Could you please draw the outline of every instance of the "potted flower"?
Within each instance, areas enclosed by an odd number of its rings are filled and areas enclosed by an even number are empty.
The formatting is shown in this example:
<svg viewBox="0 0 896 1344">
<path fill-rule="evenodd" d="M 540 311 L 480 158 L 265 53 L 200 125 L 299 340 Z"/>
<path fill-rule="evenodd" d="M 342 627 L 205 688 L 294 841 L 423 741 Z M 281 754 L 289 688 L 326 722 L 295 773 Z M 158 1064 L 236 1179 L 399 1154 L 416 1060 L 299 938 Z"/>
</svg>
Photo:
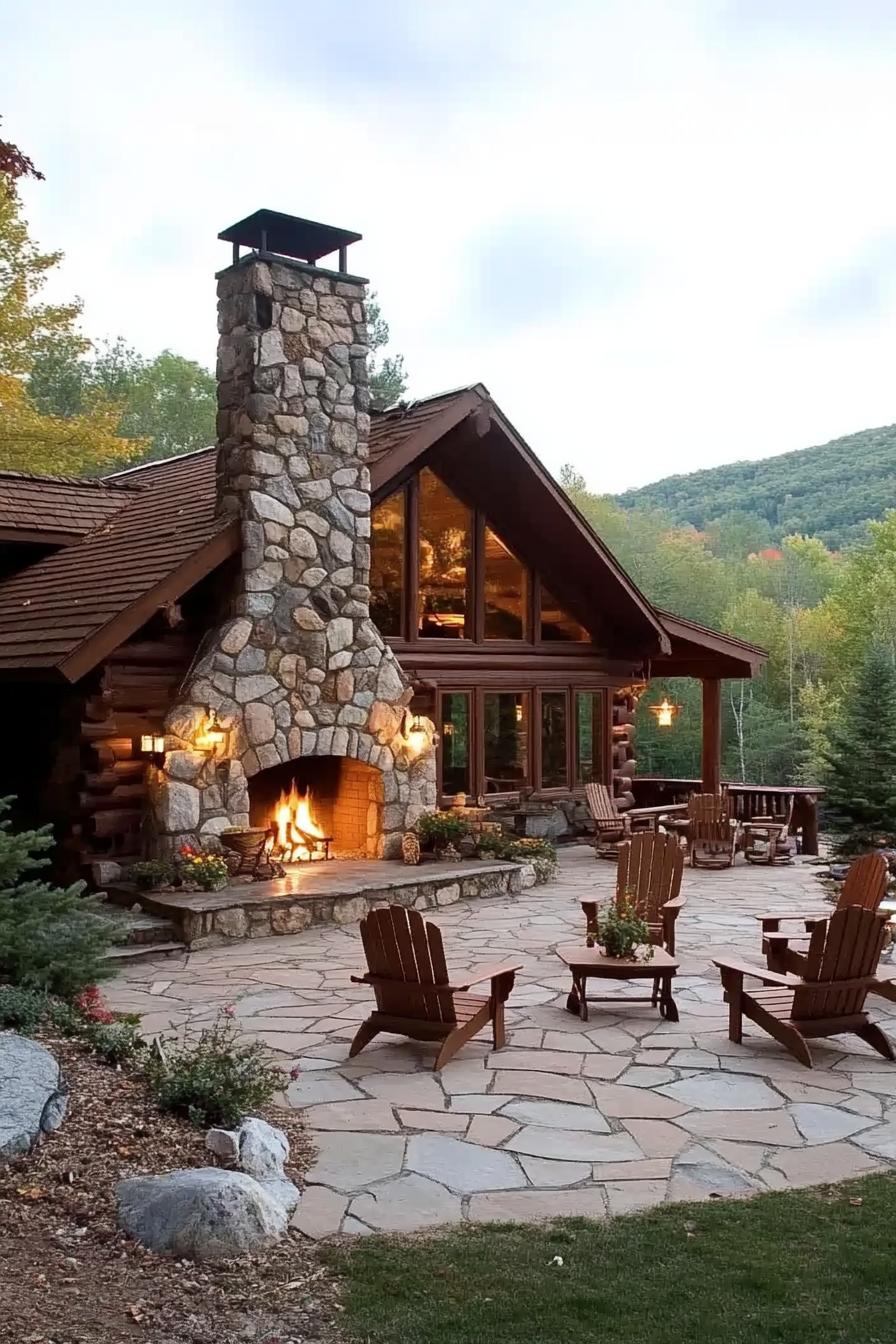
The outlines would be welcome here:
<svg viewBox="0 0 896 1344">
<path fill-rule="evenodd" d="M 223 855 L 214 853 L 187 845 L 182 845 L 180 852 L 180 867 L 184 881 L 207 891 L 219 890 L 228 884 L 230 873 Z"/>
<path fill-rule="evenodd" d="M 455 845 L 469 832 L 469 825 L 463 818 L 450 812 L 436 810 L 421 813 L 416 822 L 415 828 L 420 840 L 422 852 L 439 855 L 450 845 Z"/>
<path fill-rule="evenodd" d="M 650 960 L 653 954 L 650 938 L 649 926 L 638 914 L 637 909 L 627 892 L 621 901 L 613 900 L 598 917 L 596 928 L 589 925 L 586 941 L 589 947 L 597 941 L 607 957 L 625 960 L 634 958 L 639 948 L 644 950 L 640 953 L 642 960 Z"/>
</svg>

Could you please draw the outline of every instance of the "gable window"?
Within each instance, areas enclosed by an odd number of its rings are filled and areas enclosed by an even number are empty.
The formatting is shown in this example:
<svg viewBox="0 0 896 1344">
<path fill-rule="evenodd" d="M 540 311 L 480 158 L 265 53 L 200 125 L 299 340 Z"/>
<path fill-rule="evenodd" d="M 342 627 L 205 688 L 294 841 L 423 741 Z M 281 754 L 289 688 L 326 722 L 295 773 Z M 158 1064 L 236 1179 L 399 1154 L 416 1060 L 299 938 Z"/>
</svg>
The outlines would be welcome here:
<svg viewBox="0 0 896 1344">
<path fill-rule="evenodd" d="M 468 582 L 472 513 L 427 467 L 419 474 L 419 572 L 418 633 L 421 638 L 462 639 L 466 632 Z"/>
<path fill-rule="evenodd" d="M 399 491 L 376 505 L 371 512 L 371 526 L 370 615 L 383 636 L 400 636 L 403 632 L 403 615 L 405 575 L 406 496 L 404 491 Z"/>
<path fill-rule="evenodd" d="M 540 593 L 540 636 L 542 641 L 551 642 L 589 642 L 591 637 L 582 625 L 568 614 L 545 586 L 541 584 Z"/>
<path fill-rule="evenodd" d="M 483 697 L 484 727 L 484 769 L 486 793 L 513 793 L 529 783 L 529 748 L 528 697 L 525 693 L 511 692 L 486 692 Z"/>
<path fill-rule="evenodd" d="M 527 571 L 489 526 L 485 526 L 483 554 L 484 568 L 484 638 L 489 639 L 523 639 L 525 634 L 525 617 L 527 602 Z"/>
</svg>

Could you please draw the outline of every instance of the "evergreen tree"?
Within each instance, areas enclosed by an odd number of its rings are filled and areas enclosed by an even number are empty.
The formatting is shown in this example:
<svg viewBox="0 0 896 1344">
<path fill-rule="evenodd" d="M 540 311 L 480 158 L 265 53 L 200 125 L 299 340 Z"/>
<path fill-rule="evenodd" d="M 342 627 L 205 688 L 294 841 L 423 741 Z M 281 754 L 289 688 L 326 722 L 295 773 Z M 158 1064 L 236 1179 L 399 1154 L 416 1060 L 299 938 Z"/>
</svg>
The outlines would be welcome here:
<svg viewBox="0 0 896 1344">
<path fill-rule="evenodd" d="M 79 881 L 66 889 L 53 887 L 31 874 L 48 864 L 47 852 L 54 844 L 50 826 L 14 833 L 8 816 L 11 799 L 0 799 L 0 852 L 0 980 L 70 998 L 110 973 L 111 967 L 103 955 L 114 939 L 114 922 L 101 913 L 96 899 L 83 897 L 85 884 Z"/>
<path fill-rule="evenodd" d="M 896 671 L 889 653 L 876 644 L 870 648 L 858 670 L 844 702 L 840 723 L 830 731 L 830 749 L 824 753 L 825 785 L 824 811 L 828 826 L 838 834 L 837 853 L 851 855 L 873 848 L 883 840 L 890 845 L 896 844 Z"/>
</svg>

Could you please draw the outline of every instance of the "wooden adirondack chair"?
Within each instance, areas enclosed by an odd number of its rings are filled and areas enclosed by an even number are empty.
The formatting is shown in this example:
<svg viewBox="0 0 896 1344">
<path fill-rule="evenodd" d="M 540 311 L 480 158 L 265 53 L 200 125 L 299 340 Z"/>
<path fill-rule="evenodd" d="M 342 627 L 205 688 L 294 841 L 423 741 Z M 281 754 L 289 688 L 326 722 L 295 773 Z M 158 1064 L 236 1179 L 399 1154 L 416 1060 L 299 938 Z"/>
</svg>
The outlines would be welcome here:
<svg viewBox="0 0 896 1344">
<path fill-rule="evenodd" d="M 878 963 L 885 937 L 886 915 L 853 905 L 839 910 L 813 927 L 803 976 L 776 973 L 748 962 L 725 958 L 713 959 L 720 972 L 729 1008 L 729 1038 L 741 1044 L 744 1015 L 779 1041 L 798 1060 L 811 1069 L 813 1060 L 806 1039 L 854 1033 L 887 1059 L 896 1059 L 896 1050 L 880 1028 L 870 1021 L 864 1007 L 868 993 L 886 972 L 879 972 Z M 745 976 L 761 980 L 763 989 L 745 989 Z M 891 968 L 889 977 L 896 977 L 896 968 Z"/>
<path fill-rule="evenodd" d="M 609 788 L 605 784 L 592 782 L 585 787 L 587 805 L 595 826 L 595 852 L 598 857 L 616 859 L 618 845 L 627 840 L 639 824 L 636 810 L 629 812 L 619 812 Z M 649 821 L 639 823 L 650 825 Z"/>
<path fill-rule="evenodd" d="M 372 911 L 359 925 L 368 967 L 366 974 L 350 976 L 353 983 L 371 985 L 375 993 L 376 1008 L 359 1028 L 350 1046 L 349 1056 L 356 1056 L 379 1032 L 389 1032 L 420 1040 L 442 1041 L 434 1066 L 440 1070 L 464 1044 L 491 1022 L 495 1050 L 505 1045 L 504 1004 L 513 988 L 515 972 L 522 967 L 518 964 L 488 966 L 458 974 L 453 984 L 447 969 L 441 933 L 437 925 L 424 921 L 419 912 L 400 906 L 390 906 Z M 468 993 L 472 985 L 491 980 L 489 997 Z"/>
<path fill-rule="evenodd" d="M 675 921 L 686 900 L 680 893 L 683 868 L 683 853 L 676 838 L 669 835 L 646 832 L 637 834 L 619 847 L 615 901 L 619 906 L 627 900 L 633 903 L 639 915 L 648 924 L 652 941 L 674 956 L 675 951 Z M 588 928 L 596 927 L 598 906 L 597 901 L 581 901 Z"/>
<path fill-rule="evenodd" d="M 828 910 L 808 913 L 790 911 L 757 916 L 761 923 L 762 935 L 762 950 L 770 970 L 802 975 L 809 946 L 809 936 L 816 925 L 831 916 L 830 906 Z M 881 853 L 869 853 L 855 860 L 849 869 L 839 894 L 835 909 L 840 910 L 853 906 L 858 906 L 871 911 L 877 911 L 887 890 L 889 874 L 887 861 Z M 790 934 L 781 930 L 781 921 L 799 921 L 805 927 Z"/>
<path fill-rule="evenodd" d="M 741 839 L 745 858 L 749 863 L 773 865 L 777 863 L 790 863 L 797 844 L 791 832 L 795 802 L 795 796 L 791 794 L 786 811 L 778 815 L 756 815 L 742 823 Z"/>
<path fill-rule="evenodd" d="M 729 818 L 726 797 L 712 793 L 691 794 L 688 803 L 688 821 L 687 834 L 689 861 L 692 867 L 718 868 L 732 866 L 735 858 L 738 828 L 737 822 Z"/>
</svg>

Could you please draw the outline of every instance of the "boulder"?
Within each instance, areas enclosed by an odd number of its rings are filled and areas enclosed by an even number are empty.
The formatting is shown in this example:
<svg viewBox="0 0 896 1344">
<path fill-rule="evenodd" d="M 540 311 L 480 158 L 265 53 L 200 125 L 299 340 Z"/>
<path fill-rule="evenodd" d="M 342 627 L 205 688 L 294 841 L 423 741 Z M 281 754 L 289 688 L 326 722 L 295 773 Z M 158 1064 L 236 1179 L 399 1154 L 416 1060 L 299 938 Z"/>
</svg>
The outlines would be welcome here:
<svg viewBox="0 0 896 1344">
<path fill-rule="evenodd" d="M 212 1168 L 178 1170 L 164 1175 L 132 1178 L 120 1182 L 116 1188 L 119 1226 L 138 1242 L 156 1252 L 196 1260 L 219 1260 L 257 1253 L 278 1242 L 286 1232 L 288 1220 L 287 1208 L 258 1182 L 244 1173 Z"/>
<path fill-rule="evenodd" d="M 211 1129 L 206 1136 L 206 1147 L 220 1158 L 258 1181 L 270 1196 L 291 1213 L 297 1205 L 300 1197 L 298 1189 L 285 1175 L 284 1165 L 289 1156 L 289 1145 L 286 1133 L 257 1118 L 250 1118 L 242 1122 L 238 1130 Z"/>
<path fill-rule="evenodd" d="M 0 1162 L 30 1150 L 42 1135 L 59 1127 L 67 1107 L 67 1089 L 58 1063 L 52 1054 L 37 1042 L 11 1032 L 0 1034 Z"/>
</svg>

